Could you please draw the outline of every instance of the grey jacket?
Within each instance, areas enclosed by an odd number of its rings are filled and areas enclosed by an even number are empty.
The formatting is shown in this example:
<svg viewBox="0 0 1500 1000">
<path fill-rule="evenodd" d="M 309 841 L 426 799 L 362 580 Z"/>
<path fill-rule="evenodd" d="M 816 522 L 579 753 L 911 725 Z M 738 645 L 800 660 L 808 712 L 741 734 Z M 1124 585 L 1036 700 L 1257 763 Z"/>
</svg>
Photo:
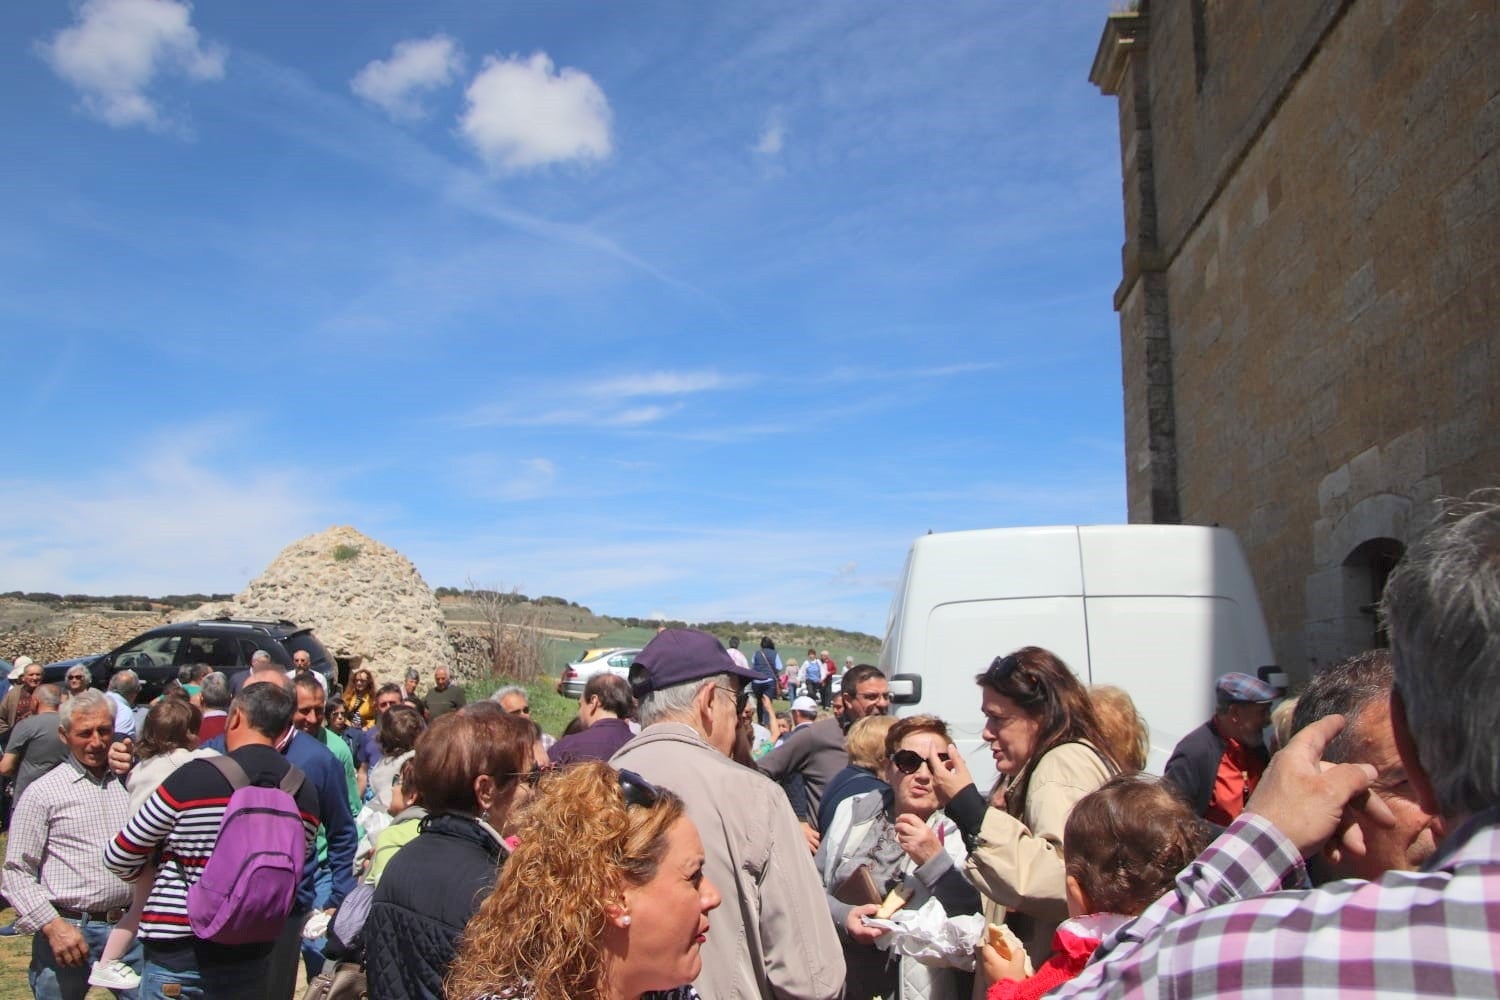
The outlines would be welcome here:
<svg viewBox="0 0 1500 1000">
<path fill-rule="evenodd" d="M 611 765 L 630 769 L 680 796 L 704 843 L 707 875 L 723 896 L 722 906 L 708 914 L 711 926 L 703 952 L 703 970 L 694 984 L 700 994 L 713 1000 L 784 998 L 788 1000 L 832 1000 L 842 995 L 845 973 L 842 951 L 825 903 L 822 883 L 800 827 L 781 789 L 769 779 L 723 756 L 688 725 L 668 722 L 651 725 L 612 757 Z"/>
</svg>

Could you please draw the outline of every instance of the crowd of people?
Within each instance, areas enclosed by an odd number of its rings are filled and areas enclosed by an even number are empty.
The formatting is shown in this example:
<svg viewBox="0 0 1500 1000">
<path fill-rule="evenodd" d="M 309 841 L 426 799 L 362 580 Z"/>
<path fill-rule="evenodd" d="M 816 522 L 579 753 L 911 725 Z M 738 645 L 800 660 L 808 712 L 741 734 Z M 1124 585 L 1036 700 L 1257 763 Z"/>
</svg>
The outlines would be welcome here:
<svg viewBox="0 0 1500 1000">
<path fill-rule="evenodd" d="M 1440 520 L 1392 572 L 1382 603 L 1391 649 L 1369 651 L 1321 673 L 1293 700 L 1245 673 L 1220 678 L 1215 713 L 1177 745 L 1160 779 L 1144 773 L 1149 731 L 1125 691 L 1088 687 L 1050 650 L 1024 645 L 977 669 L 974 707 L 999 780 L 976 779 L 950 731 L 965 720 L 891 715 L 890 684 L 874 665 L 846 663 L 835 694 L 821 653 L 790 670 L 767 638 L 750 658 L 702 630 L 664 629 L 638 654 L 627 679 L 603 672 L 587 682 L 570 728 L 555 741 L 532 720 L 526 689 L 510 686 L 472 704 L 442 666 L 425 693 L 417 670 L 390 684 L 358 669 L 340 691 L 299 658 L 288 670 L 264 657 L 241 679 L 192 669 L 151 705 L 138 705 L 140 681 L 122 670 L 101 693 L 89 683 L 43 686 L 38 665 L 24 662 L 0 707 L 7 742 L 0 769 L 15 785 L 2 891 L 32 943 L 29 980 L 36 997 L 83 998 L 92 982 L 122 997 L 291 998 L 302 968 L 310 998 L 607 998 L 1015 998 L 1043 996 L 1500 996 L 1500 772 L 1495 693 L 1500 682 L 1500 506 L 1475 500 Z"/>
</svg>

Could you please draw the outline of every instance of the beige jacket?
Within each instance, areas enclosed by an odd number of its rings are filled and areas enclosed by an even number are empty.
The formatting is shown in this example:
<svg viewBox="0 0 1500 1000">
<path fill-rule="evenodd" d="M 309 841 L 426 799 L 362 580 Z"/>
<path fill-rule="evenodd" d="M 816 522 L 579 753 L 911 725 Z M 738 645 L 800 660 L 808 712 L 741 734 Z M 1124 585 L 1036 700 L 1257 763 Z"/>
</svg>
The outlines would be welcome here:
<svg viewBox="0 0 1500 1000">
<path fill-rule="evenodd" d="M 967 861 L 966 874 L 986 898 L 986 918 L 991 922 L 1007 921 L 1024 944 L 1034 964 L 1038 966 L 1050 955 L 1055 927 L 1067 917 L 1063 839 L 1064 826 L 1076 802 L 1105 783 L 1113 775 L 1098 753 L 1085 743 L 1067 743 L 1053 749 L 1035 763 L 1020 820 L 996 808 L 989 808 Z"/>
<path fill-rule="evenodd" d="M 702 839 L 706 855 L 705 872 L 724 897 L 721 906 L 708 914 L 711 926 L 703 952 L 703 970 L 694 985 L 702 996 L 714 1000 L 749 1000 L 753 998 L 785 998 L 789 1000 L 830 1000 L 841 996 L 846 975 L 842 952 L 824 897 L 822 884 L 800 827 L 781 788 L 766 777 L 727 758 L 686 725 L 668 722 L 651 725 L 614 755 L 611 765 L 632 770 L 680 796 Z"/>
</svg>

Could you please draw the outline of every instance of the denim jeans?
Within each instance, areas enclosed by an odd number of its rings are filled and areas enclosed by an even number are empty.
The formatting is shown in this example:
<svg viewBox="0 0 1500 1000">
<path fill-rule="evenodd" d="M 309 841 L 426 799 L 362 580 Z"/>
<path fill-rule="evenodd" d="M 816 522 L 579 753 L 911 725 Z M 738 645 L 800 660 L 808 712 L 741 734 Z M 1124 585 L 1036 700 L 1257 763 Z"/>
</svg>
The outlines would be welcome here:
<svg viewBox="0 0 1500 1000">
<path fill-rule="evenodd" d="M 93 963 L 99 960 L 114 924 L 101 921 L 62 918 L 80 930 L 89 949 L 88 959 L 80 966 L 60 966 L 44 933 L 38 930 L 32 937 L 32 951 L 28 980 L 36 1000 L 84 1000 L 89 988 L 87 981 Z M 140 943 L 134 941 L 122 960 L 136 970 L 140 972 L 142 955 Z M 118 1000 L 137 1000 L 137 991 L 113 991 Z"/>
<path fill-rule="evenodd" d="M 233 973 L 227 970 L 206 975 L 198 970 L 174 971 L 154 963 L 148 959 L 145 964 L 140 991 L 140 1000 L 234 1000 L 260 1000 L 264 995 L 263 967 L 241 967 Z"/>
</svg>

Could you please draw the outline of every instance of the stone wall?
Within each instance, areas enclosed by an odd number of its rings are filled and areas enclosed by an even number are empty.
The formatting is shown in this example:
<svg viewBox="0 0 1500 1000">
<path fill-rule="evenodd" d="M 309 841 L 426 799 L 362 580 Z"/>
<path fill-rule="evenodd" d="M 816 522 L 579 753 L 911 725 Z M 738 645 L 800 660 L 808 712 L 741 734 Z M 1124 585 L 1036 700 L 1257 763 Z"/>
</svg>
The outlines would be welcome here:
<svg viewBox="0 0 1500 1000">
<path fill-rule="evenodd" d="M 1094 82 L 1120 98 L 1127 227 L 1124 278 L 1115 302 L 1121 312 L 1130 515 L 1133 521 L 1171 520 L 1153 490 L 1174 479 L 1181 521 L 1233 527 L 1248 549 L 1279 659 L 1297 679 L 1374 641 L 1365 556 L 1371 543 L 1402 545 L 1434 514 L 1434 499 L 1500 483 L 1500 359 L 1495 334 L 1500 295 L 1500 101 L 1496 95 L 1500 24 L 1492 3 L 1425 0 L 1268 0 L 1255 4 L 1160 0 L 1113 19 L 1095 61 Z M 1164 373 L 1147 348 L 1169 341 L 1170 435 L 1150 395 Z M 1151 284 L 1164 281 L 1163 301 L 1151 305 Z"/>
<path fill-rule="evenodd" d="M 43 633 L 33 630 L 18 630 L 0 635 L 0 656 L 10 661 L 23 654 L 43 663 L 110 651 L 144 631 L 168 621 L 166 614 L 139 612 L 85 614 L 72 621 L 62 633 Z"/>
</svg>

